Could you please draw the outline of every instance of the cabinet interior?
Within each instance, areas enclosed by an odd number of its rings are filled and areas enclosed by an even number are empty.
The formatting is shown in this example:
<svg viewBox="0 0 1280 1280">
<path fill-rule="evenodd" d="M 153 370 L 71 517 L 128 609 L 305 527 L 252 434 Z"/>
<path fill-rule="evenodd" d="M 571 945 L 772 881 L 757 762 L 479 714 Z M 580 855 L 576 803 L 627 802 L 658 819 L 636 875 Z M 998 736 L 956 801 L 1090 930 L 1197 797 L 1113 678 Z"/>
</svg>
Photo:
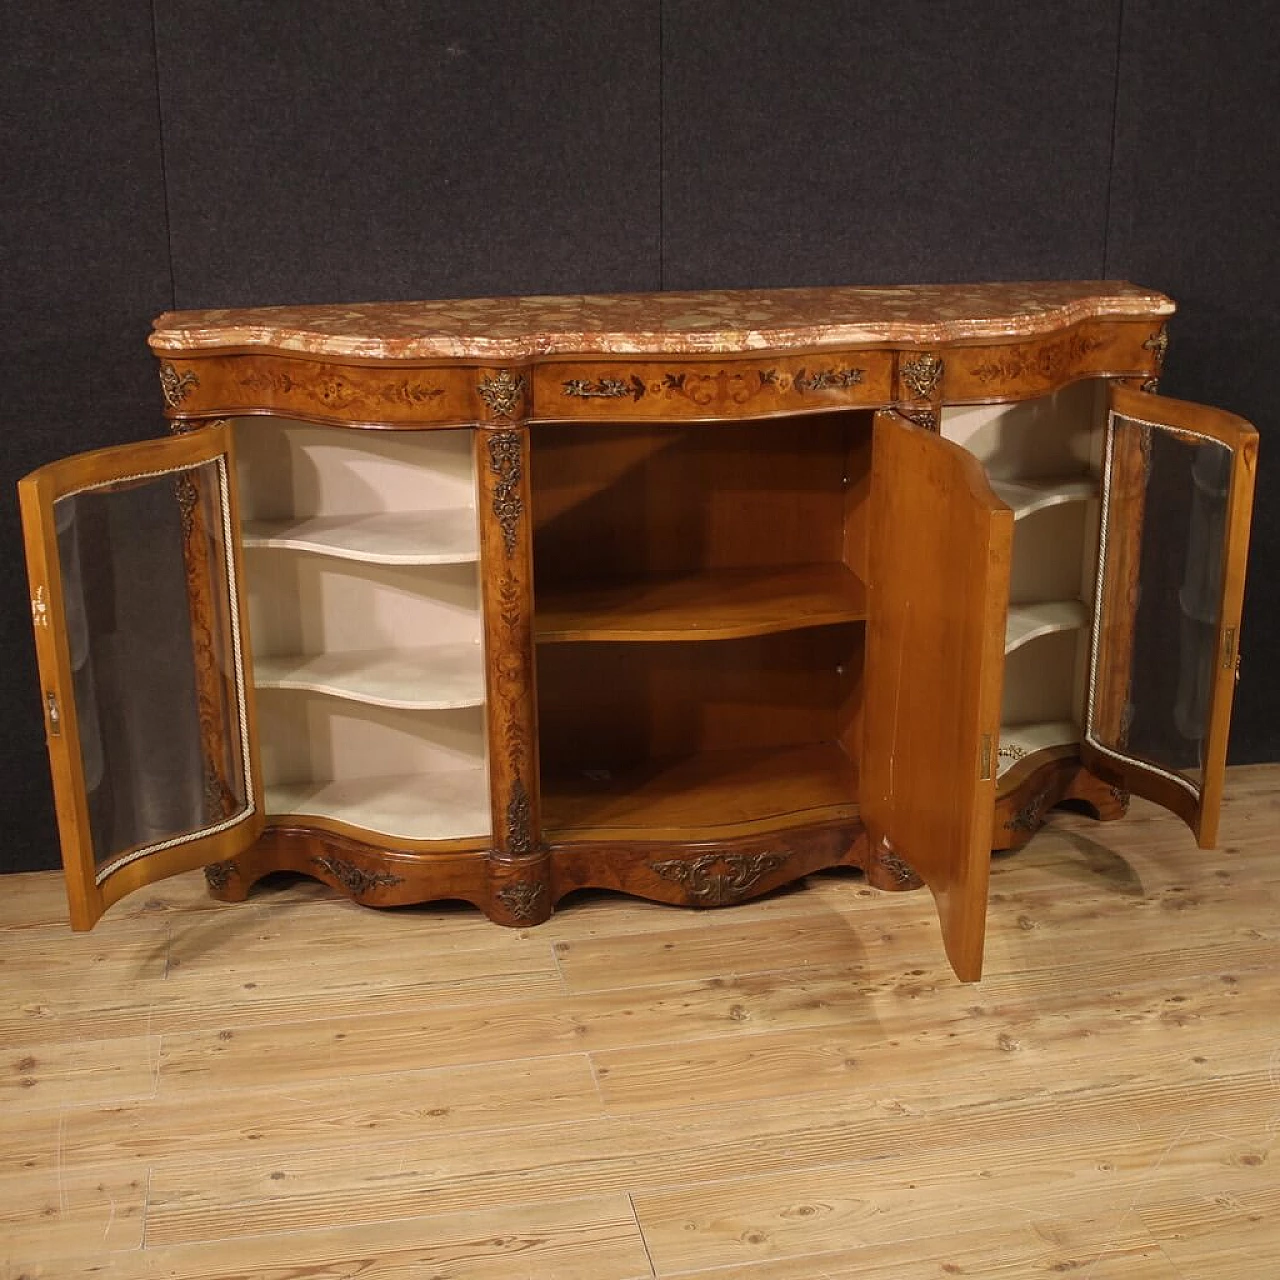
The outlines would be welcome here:
<svg viewBox="0 0 1280 1280">
<path fill-rule="evenodd" d="M 689 425 L 546 424 L 533 427 L 530 465 L 543 819 L 556 840 L 673 836 L 695 829 L 720 833 L 851 816 L 857 809 L 871 415 L 848 411 L 796 419 Z"/>
<path fill-rule="evenodd" d="M 273 418 L 247 418 L 236 421 L 235 437 L 253 677 L 259 708 L 259 739 L 268 814 L 323 818 L 407 842 L 486 838 L 490 829 L 484 711 L 485 691 L 478 568 L 479 545 L 471 432 L 464 430 L 378 432 L 326 427 Z"/>
<path fill-rule="evenodd" d="M 941 434 L 968 449 L 983 463 L 995 491 L 1014 510 L 1015 520 L 1007 628 L 998 775 L 1004 776 L 1021 760 L 1042 749 L 1075 745 L 1080 741 L 1086 691 L 1088 642 L 1097 558 L 1099 495 L 1107 385 L 1100 379 L 1084 379 L 1038 399 L 1018 403 L 944 407 L 941 418 Z"/>
</svg>

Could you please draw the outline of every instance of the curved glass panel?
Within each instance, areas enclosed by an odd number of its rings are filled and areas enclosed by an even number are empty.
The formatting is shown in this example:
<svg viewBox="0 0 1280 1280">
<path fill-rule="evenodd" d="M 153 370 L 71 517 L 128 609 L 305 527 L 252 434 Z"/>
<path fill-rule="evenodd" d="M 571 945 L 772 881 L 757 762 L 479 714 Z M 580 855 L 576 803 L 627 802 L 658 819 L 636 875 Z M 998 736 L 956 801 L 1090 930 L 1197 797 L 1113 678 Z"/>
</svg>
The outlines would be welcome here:
<svg viewBox="0 0 1280 1280">
<path fill-rule="evenodd" d="M 1146 765 L 1199 796 L 1209 728 L 1215 654 L 1220 625 L 1232 449 L 1216 438 L 1111 414 L 1104 474 L 1101 548 L 1086 735 L 1104 753 Z"/>
<path fill-rule="evenodd" d="M 235 825 L 253 813 L 245 708 L 225 458 L 82 489 L 53 502 L 76 715 L 97 883 L 122 866 L 150 853 Z"/>
</svg>

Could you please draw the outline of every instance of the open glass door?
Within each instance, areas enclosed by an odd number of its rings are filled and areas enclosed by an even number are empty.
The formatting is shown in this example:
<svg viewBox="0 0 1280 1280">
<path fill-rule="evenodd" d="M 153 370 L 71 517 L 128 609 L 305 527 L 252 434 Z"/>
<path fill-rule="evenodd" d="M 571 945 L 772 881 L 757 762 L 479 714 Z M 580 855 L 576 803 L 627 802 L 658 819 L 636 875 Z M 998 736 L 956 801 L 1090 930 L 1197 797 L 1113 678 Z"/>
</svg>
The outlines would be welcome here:
<svg viewBox="0 0 1280 1280">
<path fill-rule="evenodd" d="M 1215 844 L 1239 647 L 1239 630 L 1258 438 L 1250 424 L 1223 411 L 1112 386 L 1106 428 L 1099 557 L 1082 759 L 1097 776 L 1169 808 L 1190 824 L 1202 848 Z"/>
<path fill-rule="evenodd" d="M 148 883 L 243 851 L 261 834 L 264 818 L 246 670 L 247 654 L 229 424 L 218 424 L 188 435 L 91 452 L 46 466 L 23 478 L 19 487 L 48 747 L 73 929 L 89 929 L 113 901 Z"/>
<path fill-rule="evenodd" d="M 988 485 L 982 466 L 969 452 L 888 410 L 876 415 L 873 444 L 865 717 L 861 807 L 873 851 L 902 862 L 930 887 L 936 901 L 947 954 L 959 979 L 974 982 L 981 976 L 994 809 L 1004 647 L 1014 516 Z"/>
</svg>

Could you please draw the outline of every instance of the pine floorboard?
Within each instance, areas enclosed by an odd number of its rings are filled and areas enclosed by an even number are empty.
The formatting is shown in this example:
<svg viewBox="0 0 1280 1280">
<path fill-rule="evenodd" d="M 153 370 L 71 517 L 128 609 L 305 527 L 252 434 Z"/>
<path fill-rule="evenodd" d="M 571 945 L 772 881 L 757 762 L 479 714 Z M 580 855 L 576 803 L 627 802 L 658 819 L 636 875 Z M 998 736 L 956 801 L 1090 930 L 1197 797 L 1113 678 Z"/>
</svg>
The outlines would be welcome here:
<svg viewBox="0 0 1280 1280">
<path fill-rule="evenodd" d="M 928 895 L 875 893 L 852 873 L 824 874 L 758 902 L 719 912 L 681 911 L 602 894 L 571 900 L 543 927 L 508 931 L 454 906 L 377 912 L 353 906 L 312 881 L 280 879 L 235 906 L 210 901 L 199 875 L 179 877 L 120 903 L 90 935 L 71 934 L 57 874 L 6 876 L 0 904 L 0 1280 L 481 1279 L 897 1280 L 1078 1275 L 1095 1280 L 1257 1280 L 1280 1258 L 1280 764 L 1230 770 L 1219 850 L 1200 852 L 1178 822 L 1141 801 L 1117 824 L 1058 811 L 1026 849 L 994 860 L 984 981 L 965 987 L 946 968 Z"/>
</svg>

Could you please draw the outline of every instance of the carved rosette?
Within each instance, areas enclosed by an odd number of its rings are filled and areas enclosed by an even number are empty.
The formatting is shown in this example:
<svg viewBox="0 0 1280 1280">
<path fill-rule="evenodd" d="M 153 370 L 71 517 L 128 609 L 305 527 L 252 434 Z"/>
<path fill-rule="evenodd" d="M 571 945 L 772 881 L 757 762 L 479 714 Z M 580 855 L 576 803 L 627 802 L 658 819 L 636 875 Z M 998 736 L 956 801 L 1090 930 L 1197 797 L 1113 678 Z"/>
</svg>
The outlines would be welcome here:
<svg viewBox="0 0 1280 1280">
<path fill-rule="evenodd" d="M 350 861 L 329 855 L 319 855 L 311 858 L 311 861 L 334 878 L 352 895 L 359 896 L 374 888 L 391 887 L 403 883 L 403 877 L 388 873 L 373 873 Z"/>
<path fill-rule="evenodd" d="M 516 551 L 519 522 L 523 513 L 523 504 L 520 492 L 522 473 L 522 450 L 520 434 L 516 431 L 498 431 L 489 435 L 487 443 L 490 469 L 496 477 L 492 495 L 492 509 L 502 530 L 504 548 L 509 559 Z"/>
<path fill-rule="evenodd" d="M 494 375 L 484 377 L 478 384 L 478 392 L 495 417 L 510 419 L 515 416 L 523 398 L 526 388 L 526 381 L 523 375 L 513 375 L 509 370 L 503 369 Z"/>
<path fill-rule="evenodd" d="M 159 373 L 163 396 L 169 407 L 177 409 L 191 392 L 199 385 L 198 379 L 192 370 L 179 374 L 171 362 L 166 361 L 161 363 Z"/>
<path fill-rule="evenodd" d="M 746 896 L 761 879 L 784 864 L 791 857 L 789 853 L 725 854 L 715 853 L 700 856 L 692 860 L 676 859 L 648 863 L 649 868 L 659 876 L 683 887 L 689 903 L 702 906 L 717 906 L 733 904 Z"/>
<path fill-rule="evenodd" d="M 546 893 L 545 884 L 533 881 L 514 881 L 505 885 L 496 893 L 495 897 L 516 921 L 523 923 L 531 923 L 536 919 L 543 899 Z"/>
<path fill-rule="evenodd" d="M 944 362 L 940 357 L 930 353 L 922 353 L 916 357 L 904 360 L 900 363 L 899 370 L 901 382 L 911 398 L 919 400 L 929 400 L 934 398 L 944 370 Z"/>
</svg>

